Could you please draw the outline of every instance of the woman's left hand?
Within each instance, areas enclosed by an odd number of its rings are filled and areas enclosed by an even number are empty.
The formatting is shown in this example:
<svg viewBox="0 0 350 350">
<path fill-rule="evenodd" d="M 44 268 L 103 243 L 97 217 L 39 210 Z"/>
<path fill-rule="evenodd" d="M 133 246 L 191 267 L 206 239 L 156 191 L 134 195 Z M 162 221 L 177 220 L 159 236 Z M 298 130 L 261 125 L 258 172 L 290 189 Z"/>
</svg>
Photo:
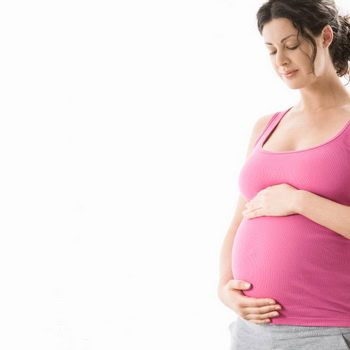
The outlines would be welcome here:
<svg viewBox="0 0 350 350">
<path fill-rule="evenodd" d="M 246 210 L 242 212 L 242 213 L 246 219 L 253 218 L 261 216 L 286 216 L 290 215 L 297 214 L 296 207 L 296 201 L 297 193 L 298 189 L 288 184 L 283 183 L 278 185 L 270 186 L 262 190 L 251 200 L 246 204 Z"/>
</svg>

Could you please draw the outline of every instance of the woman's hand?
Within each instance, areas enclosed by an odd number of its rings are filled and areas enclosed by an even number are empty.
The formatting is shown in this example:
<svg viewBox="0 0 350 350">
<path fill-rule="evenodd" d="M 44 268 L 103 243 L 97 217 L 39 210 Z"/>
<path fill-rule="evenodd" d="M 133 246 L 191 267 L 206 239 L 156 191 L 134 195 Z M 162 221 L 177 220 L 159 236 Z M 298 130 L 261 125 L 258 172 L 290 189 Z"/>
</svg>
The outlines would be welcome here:
<svg viewBox="0 0 350 350">
<path fill-rule="evenodd" d="M 283 183 L 278 185 L 270 186 L 262 190 L 250 201 L 246 205 L 247 209 L 244 211 L 242 213 L 246 219 L 254 218 L 261 216 L 286 216 L 290 215 L 297 214 L 297 204 L 296 204 L 298 189 L 288 184 Z"/>
<path fill-rule="evenodd" d="M 279 317 L 280 315 L 279 310 L 281 310 L 281 306 L 273 299 L 265 298 L 256 298 L 245 296 L 241 290 L 245 290 L 250 289 L 251 286 L 247 287 L 243 286 L 245 281 L 233 279 L 223 284 L 220 283 L 218 287 L 218 295 L 221 301 L 238 315 L 252 323 L 258 324 L 265 323 L 269 323 L 273 317 Z"/>
</svg>

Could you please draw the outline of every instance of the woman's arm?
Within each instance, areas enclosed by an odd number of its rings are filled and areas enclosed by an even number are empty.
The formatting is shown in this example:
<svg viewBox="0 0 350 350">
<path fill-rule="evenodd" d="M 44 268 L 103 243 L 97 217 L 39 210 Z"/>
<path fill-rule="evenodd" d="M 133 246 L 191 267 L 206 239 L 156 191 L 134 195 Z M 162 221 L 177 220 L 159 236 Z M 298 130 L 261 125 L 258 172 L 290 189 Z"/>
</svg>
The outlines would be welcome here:
<svg viewBox="0 0 350 350">
<path fill-rule="evenodd" d="M 295 211 L 300 214 L 317 223 L 332 230 L 350 240 L 350 206 L 343 205 L 310 192 L 302 190 L 298 190 Z"/>
<path fill-rule="evenodd" d="M 243 218 L 242 211 L 245 207 L 246 202 L 244 198 L 240 194 L 236 209 L 235 214 L 222 244 L 220 255 L 220 270 L 219 283 L 218 287 L 225 284 L 230 280 L 234 279 L 232 272 L 232 266 L 231 268 L 232 260 L 232 249 L 235 236 L 237 230 Z"/>
<path fill-rule="evenodd" d="M 220 255 L 220 264 L 219 287 L 226 283 L 230 280 L 234 279 L 231 266 L 232 262 L 232 249 L 235 235 L 238 228 L 243 219 L 242 211 L 244 210 L 247 202 L 241 194 L 240 194 L 234 215 L 232 221 L 222 244 Z M 270 120 L 274 114 L 268 114 L 257 119 L 252 129 L 249 142 L 248 143 L 248 148 L 246 154 L 246 159 L 249 157 L 253 150 L 256 141 L 263 131 L 265 127 Z"/>
</svg>

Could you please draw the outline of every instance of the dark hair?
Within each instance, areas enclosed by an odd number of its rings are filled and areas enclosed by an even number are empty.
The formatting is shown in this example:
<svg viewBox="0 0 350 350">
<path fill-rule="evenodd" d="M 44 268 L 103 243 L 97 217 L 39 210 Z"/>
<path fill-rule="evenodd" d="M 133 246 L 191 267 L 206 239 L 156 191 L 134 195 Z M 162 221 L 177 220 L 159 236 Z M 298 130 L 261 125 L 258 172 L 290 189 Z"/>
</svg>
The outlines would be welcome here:
<svg viewBox="0 0 350 350">
<path fill-rule="evenodd" d="M 298 31 L 298 37 L 300 32 L 303 37 L 311 42 L 313 49 L 313 54 L 311 60 L 314 75 L 314 64 L 317 51 L 316 43 L 312 36 L 305 30 L 305 28 L 315 36 L 319 36 L 326 25 L 329 24 L 333 31 L 333 41 L 329 47 L 329 51 L 332 62 L 337 74 L 339 77 L 346 76 L 349 78 L 350 45 L 350 15 L 340 16 L 334 0 L 269 0 L 260 7 L 257 13 L 257 21 L 258 29 L 261 35 L 265 24 L 276 18 L 286 18 L 290 20 Z"/>
</svg>

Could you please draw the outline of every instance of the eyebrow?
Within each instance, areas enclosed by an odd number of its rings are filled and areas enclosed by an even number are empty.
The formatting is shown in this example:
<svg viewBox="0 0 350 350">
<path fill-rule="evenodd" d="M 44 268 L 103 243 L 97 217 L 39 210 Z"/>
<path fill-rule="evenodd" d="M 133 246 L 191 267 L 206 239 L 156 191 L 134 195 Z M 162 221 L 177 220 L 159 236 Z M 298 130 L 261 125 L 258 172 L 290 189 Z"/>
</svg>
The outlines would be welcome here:
<svg viewBox="0 0 350 350">
<path fill-rule="evenodd" d="M 293 36 L 295 36 L 295 34 L 291 34 L 293 35 L 290 35 L 282 39 L 281 42 L 282 43 L 290 37 Z M 272 45 L 272 43 L 266 42 L 265 43 L 265 44 L 270 45 Z"/>
</svg>

